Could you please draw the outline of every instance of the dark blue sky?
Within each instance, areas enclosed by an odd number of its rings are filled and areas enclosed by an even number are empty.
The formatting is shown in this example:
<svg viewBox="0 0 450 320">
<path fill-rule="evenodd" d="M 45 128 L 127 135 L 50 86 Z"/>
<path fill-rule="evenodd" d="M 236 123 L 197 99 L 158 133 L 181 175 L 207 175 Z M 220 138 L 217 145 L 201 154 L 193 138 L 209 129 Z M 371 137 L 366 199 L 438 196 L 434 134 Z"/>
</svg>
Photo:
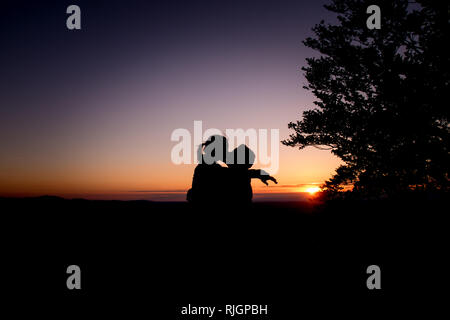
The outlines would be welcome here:
<svg viewBox="0 0 450 320">
<path fill-rule="evenodd" d="M 57 87 L 69 86 L 69 81 L 88 80 L 83 74 L 87 71 L 95 78 L 98 74 L 118 65 L 128 65 L 137 60 L 145 60 L 154 63 L 155 67 L 168 57 L 176 59 L 183 59 L 183 55 L 199 51 L 216 50 L 242 49 L 268 51 L 285 46 L 287 50 L 301 46 L 300 41 L 308 35 L 312 26 L 328 13 L 322 7 L 322 1 L 274 1 L 260 0 L 218 1 L 214 0 L 204 1 L 193 0 L 187 1 L 116 1 L 112 0 L 66 1 L 62 0 L 48 1 L 19 1 L 2 1 L 0 22 L 1 42 L 2 85 L 8 84 L 13 91 L 18 90 L 24 77 L 28 78 L 36 91 L 45 90 L 48 80 L 66 78 L 68 81 L 58 81 Z M 78 4 L 82 11 L 82 31 L 68 31 L 65 26 L 67 16 L 66 9 L 69 4 Z M 33 82 L 34 77 L 39 77 L 39 81 Z M 23 88 L 31 83 L 25 82 Z"/>
</svg>

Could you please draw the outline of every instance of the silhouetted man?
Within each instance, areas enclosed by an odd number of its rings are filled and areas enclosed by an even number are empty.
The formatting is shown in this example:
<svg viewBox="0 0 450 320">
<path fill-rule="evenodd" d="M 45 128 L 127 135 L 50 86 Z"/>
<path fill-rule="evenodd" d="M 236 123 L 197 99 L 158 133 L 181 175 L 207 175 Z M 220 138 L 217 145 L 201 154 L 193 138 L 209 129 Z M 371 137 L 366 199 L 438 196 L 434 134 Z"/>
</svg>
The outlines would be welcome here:
<svg viewBox="0 0 450 320">
<path fill-rule="evenodd" d="M 276 179 L 271 176 L 264 171 L 259 169 L 249 169 L 252 167 L 255 160 L 255 153 L 245 145 L 242 144 L 231 152 L 229 158 L 234 161 L 228 161 L 227 165 L 229 169 L 225 180 L 227 185 L 226 192 L 230 202 L 236 205 L 244 206 L 248 206 L 251 204 L 253 195 L 251 183 L 251 178 L 257 178 L 267 185 L 269 180 L 277 183 Z"/>
</svg>

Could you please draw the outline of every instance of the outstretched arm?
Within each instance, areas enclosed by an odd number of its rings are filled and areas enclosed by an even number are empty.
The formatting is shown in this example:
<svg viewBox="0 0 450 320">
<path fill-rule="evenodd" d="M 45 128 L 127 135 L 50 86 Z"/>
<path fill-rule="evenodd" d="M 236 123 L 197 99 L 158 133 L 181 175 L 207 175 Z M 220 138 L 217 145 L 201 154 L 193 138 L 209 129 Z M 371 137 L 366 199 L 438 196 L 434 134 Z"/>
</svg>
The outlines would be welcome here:
<svg viewBox="0 0 450 320">
<path fill-rule="evenodd" d="M 261 180 L 264 184 L 268 185 L 268 181 L 272 181 L 276 184 L 278 183 L 276 179 L 263 170 L 259 169 L 250 169 L 249 172 L 250 178 L 257 178 Z"/>
</svg>

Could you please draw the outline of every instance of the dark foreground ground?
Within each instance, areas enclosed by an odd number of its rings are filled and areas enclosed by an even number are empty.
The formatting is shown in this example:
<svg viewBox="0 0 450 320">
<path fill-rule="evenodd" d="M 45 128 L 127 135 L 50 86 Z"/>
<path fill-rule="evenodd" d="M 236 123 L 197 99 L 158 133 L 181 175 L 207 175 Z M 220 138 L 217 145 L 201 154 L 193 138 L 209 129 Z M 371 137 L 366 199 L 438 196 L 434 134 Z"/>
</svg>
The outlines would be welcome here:
<svg viewBox="0 0 450 320">
<path fill-rule="evenodd" d="M 252 209 L 247 211 L 210 209 L 202 211 L 189 207 L 187 203 L 169 203 L 69 200 L 52 197 L 24 199 L 0 199 L 2 238 L 2 305 L 12 309 L 17 319 L 22 313 L 45 314 L 47 318 L 109 318 L 113 316 L 126 319 L 208 319 L 208 316 L 182 316 L 181 307 L 189 305 L 223 307 L 227 304 L 268 304 L 269 315 L 226 316 L 217 313 L 212 319 L 329 319 L 340 317 L 361 319 L 398 317 L 423 312 L 428 319 L 443 298 L 436 289 L 445 289 L 443 282 L 448 272 L 444 265 L 449 250 L 444 241 L 442 218 L 446 213 L 443 200 L 424 200 L 389 202 L 338 202 L 320 206 L 309 203 L 256 203 Z M 66 286 L 66 268 L 73 264 L 80 265 L 82 290 L 68 290 Z M 366 285 L 368 265 L 378 265 L 381 269 L 381 290 L 369 290 Z M 431 296 L 435 305 L 431 307 L 426 302 Z"/>
</svg>

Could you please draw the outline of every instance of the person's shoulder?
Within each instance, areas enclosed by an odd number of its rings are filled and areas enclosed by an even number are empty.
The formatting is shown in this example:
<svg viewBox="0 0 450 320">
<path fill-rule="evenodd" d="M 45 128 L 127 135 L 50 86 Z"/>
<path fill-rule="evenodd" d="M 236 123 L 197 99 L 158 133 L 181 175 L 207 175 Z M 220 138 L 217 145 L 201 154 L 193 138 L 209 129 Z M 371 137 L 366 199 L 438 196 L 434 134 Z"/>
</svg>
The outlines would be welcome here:
<svg viewBox="0 0 450 320">
<path fill-rule="evenodd" d="M 199 164 L 198 164 L 194 170 L 194 174 L 196 172 L 200 172 L 208 170 L 218 169 L 223 168 L 223 167 L 216 163 L 211 164 L 201 163 Z"/>
<path fill-rule="evenodd" d="M 195 177 L 201 174 L 204 170 L 205 169 L 203 164 L 199 164 L 195 167 L 194 172 L 194 177 Z"/>
</svg>

